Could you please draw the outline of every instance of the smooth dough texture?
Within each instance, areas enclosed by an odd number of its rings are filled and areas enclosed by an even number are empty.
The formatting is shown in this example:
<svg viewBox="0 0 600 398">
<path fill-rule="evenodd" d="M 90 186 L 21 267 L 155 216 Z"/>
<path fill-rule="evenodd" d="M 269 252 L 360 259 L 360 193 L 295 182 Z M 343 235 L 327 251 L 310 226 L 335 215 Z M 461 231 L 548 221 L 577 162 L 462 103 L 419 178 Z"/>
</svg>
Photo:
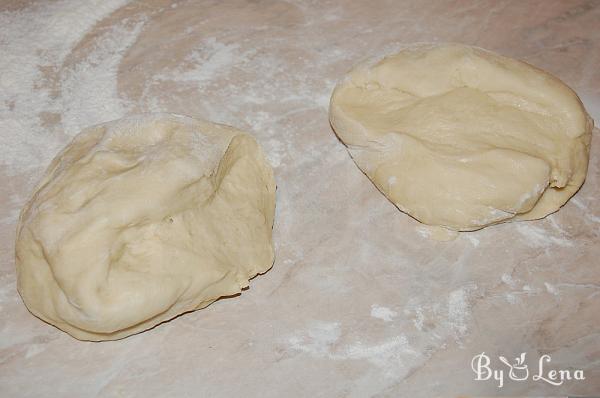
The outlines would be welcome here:
<svg viewBox="0 0 600 398">
<path fill-rule="evenodd" d="M 559 209 L 581 186 L 586 176 L 593 123 L 576 94 L 558 79 L 528 64 L 477 48 L 451 44 L 444 45 L 420 44 L 407 47 L 396 54 L 360 64 L 335 88 L 330 105 L 330 121 L 336 133 L 345 144 L 357 165 L 373 182 L 382 193 L 400 209 L 423 223 L 458 230 L 473 230 L 508 220 L 541 218 Z"/>
<path fill-rule="evenodd" d="M 19 291 L 28 308 L 35 315 L 82 340 L 109 340 L 121 338 L 150 328 L 181 313 L 205 307 L 220 297 L 237 294 L 248 285 L 249 279 L 268 270 L 273 265 L 274 253 L 271 240 L 275 201 L 275 185 L 272 171 L 256 141 L 249 135 L 230 127 L 170 114 L 136 116 L 85 129 L 54 159 L 32 198 L 22 210 L 17 233 L 16 258 Z"/>
</svg>

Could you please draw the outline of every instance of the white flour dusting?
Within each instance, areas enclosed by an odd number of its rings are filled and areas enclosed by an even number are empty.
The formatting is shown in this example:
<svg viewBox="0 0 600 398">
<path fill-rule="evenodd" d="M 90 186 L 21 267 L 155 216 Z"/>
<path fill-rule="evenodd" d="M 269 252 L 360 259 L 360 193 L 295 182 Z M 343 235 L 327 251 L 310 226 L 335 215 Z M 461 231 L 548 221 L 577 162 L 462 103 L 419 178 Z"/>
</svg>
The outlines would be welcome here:
<svg viewBox="0 0 600 398">
<path fill-rule="evenodd" d="M 596 216 L 592 214 L 588 214 L 586 218 L 587 219 L 595 223 L 600 223 L 600 217 Z"/>
<path fill-rule="evenodd" d="M 63 129 L 70 135 L 77 134 L 82 128 L 124 116 L 129 107 L 126 100 L 119 98 L 117 87 L 117 77 L 118 67 L 125 52 L 130 46 L 134 44 L 146 20 L 142 19 L 133 24 L 123 23 L 113 25 L 96 40 L 96 44 L 90 53 L 65 72 L 61 81 L 61 96 L 63 107 Z"/>
<path fill-rule="evenodd" d="M 472 235 L 474 233 L 465 233 L 464 236 L 465 234 L 467 238 L 474 247 L 475 247 L 479 246 L 480 242 L 476 237 Z"/>
<path fill-rule="evenodd" d="M 415 318 L 413 322 L 415 326 L 419 331 L 423 331 L 424 326 L 425 316 L 422 309 L 420 308 L 416 308 L 415 313 Z"/>
<path fill-rule="evenodd" d="M 585 203 L 580 199 L 576 197 L 574 197 L 570 199 L 570 203 L 571 202 L 577 206 L 580 210 L 583 210 L 584 216 L 585 219 L 591 221 L 595 223 L 600 223 L 600 217 L 593 214 L 589 212 L 589 210 Z"/>
<path fill-rule="evenodd" d="M 323 366 L 333 386 L 349 380 L 342 394 L 367 397 L 414 386 L 426 373 L 402 380 L 430 351 L 441 353 L 424 372 L 451 362 L 456 349 L 472 336 L 473 342 L 491 342 L 472 325 L 478 320 L 485 326 L 488 318 L 475 319 L 475 284 L 464 283 L 464 278 L 477 278 L 482 293 L 502 280 L 507 301 L 514 303 L 533 294 L 557 295 L 582 286 L 565 286 L 555 274 L 554 285 L 515 272 L 523 281 L 503 273 L 508 265 L 502 250 L 511 248 L 502 243 L 506 227 L 464 234 L 466 241 L 441 247 L 432 263 L 423 264 L 429 247 L 404 229 L 407 216 L 395 212 L 393 224 L 386 224 L 382 236 L 372 234 L 375 225 L 390 218 L 377 206 L 359 213 L 368 186 L 327 124 L 327 105 L 334 82 L 331 78 L 349 68 L 365 50 L 380 52 L 372 38 L 361 35 L 348 41 L 348 35 L 331 35 L 318 23 L 309 29 L 325 36 L 322 42 L 295 25 L 316 22 L 313 13 L 328 21 L 347 20 L 345 6 L 338 12 L 307 2 L 277 3 L 283 12 L 293 16 L 294 7 L 305 7 L 305 14 L 280 26 L 280 16 L 265 11 L 266 21 L 257 15 L 249 27 L 221 24 L 204 29 L 203 12 L 193 21 L 183 18 L 190 3 L 166 5 L 167 12 L 177 7 L 177 16 L 153 34 L 167 35 L 178 27 L 188 35 L 183 43 L 173 40 L 174 49 L 190 49 L 185 53 L 166 48 L 164 54 L 174 57 L 170 66 L 156 70 L 162 63 L 143 64 L 159 54 L 146 27 L 143 12 L 152 12 L 152 24 L 159 24 L 174 13 L 148 11 L 138 3 L 127 16 L 98 28 L 97 24 L 129 0 L 93 0 L 85 2 L 54 0 L 37 4 L 22 11 L 0 13 L 0 130 L 0 169 L 12 175 L 38 175 L 54 155 L 81 127 L 119 117 L 128 112 L 132 103 L 118 92 L 117 69 L 132 46 L 148 80 L 122 85 L 140 110 L 151 111 L 174 111 L 190 102 L 189 111 L 199 110 L 196 115 L 256 132 L 273 167 L 281 166 L 278 195 L 278 222 L 276 274 L 260 282 L 267 285 L 292 266 L 302 265 L 287 286 L 289 295 L 306 288 L 307 269 L 320 264 L 317 280 L 310 280 L 316 293 L 337 283 L 356 288 L 356 273 L 377 278 L 381 296 L 367 298 L 381 304 L 352 313 L 338 312 L 331 317 L 340 322 L 296 320 L 279 324 L 285 348 L 301 357 L 295 368 Z M 108 387 L 94 395 L 110 394 L 109 386 L 127 386 L 127 365 L 135 355 L 145 364 L 154 353 L 152 345 L 145 351 L 133 346 L 166 332 L 178 337 L 181 329 L 177 324 L 126 342 L 134 351 L 110 356 L 112 365 L 92 377 Z M 22 357 L 13 357 L 17 367 L 46 363 L 52 352 L 43 353 L 45 330 L 15 324 L 4 325 L 0 346 L 28 346 Z M 564 231 L 552 220 L 513 224 L 531 247 L 572 246 Z M 0 223 L 14 223 L 25 198 L 10 193 Z M 10 314 L 19 298 L 13 281 L 0 287 L 0 302 Z M 591 212 L 593 200 L 591 195 L 572 199 L 586 223 L 600 222 Z M 268 333 L 257 333 L 255 350 L 244 346 L 242 358 L 272 344 Z M 340 257 L 333 242 L 354 242 L 366 233 L 370 237 Z M 310 212 L 347 207 L 348 213 L 333 214 L 333 210 L 314 220 L 305 216 Z M 235 354 L 212 370 L 226 369 L 240 359 Z M 154 367 L 143 366 L 135 371 L 150 381 Z M 368 18 L 348 31 L 368 32 Z M 325 184 L 318 176 L 330 173 L 341 178 Z M 137 65 L 127 64 L 133 71 L 122 69 L 121 79 L 134 75 Z M 289 305 L 281 313 L 275 307 L 272 316 L 286 318 Z M 365 391 L 361 395 L 356 388 L 364 376 Z M 423 237 L 431 236 L 431 229 L 417 230 Z M 526 307 L 516 306 L 517 315 L 526 313 Z M 270 29 L 262 35 L 249 36 L 260 29 Z M 353 261 L 355 253 L 369 263 Z M 491 255 L 481 257 L 480 245 Z M 498 244 L 487 246 L 498 233 Z M 486 272 L 482 267 L 492 267 L 500 272 Z M 84 356 L 74 356 L 72 363 L 79 363 Z M 136 42 L 141 33 L 146 47 Z M 380 197 L 368 203 L 387 203 Z M 529 248 L 517 247 L 515 256 Z M 286 329 L 296 321 L 298 330 Z M 453 265 L 439 272 L 447 261 Z M 395 388 L 385 390 L 386 381 Z M 326 247 L 322 254 L 313 248 Z M 345 32 L 342 24 L 334 31 Z M 390 240 L 383 237 L 389 229 Z"/>
<path fill-rule="evenodd" d="M 501 281 L 505 284 L 512 289 L 517 289 L 518 287 L 517 281 L 514 280 L 511 274 L 507 273 L 503 273 L 501 277 Z M 510 304 L 517 304 L 519 301 L 519 294 L 524 293 L 520 291 L 512 291 L 510 292 L 505 292 L 504 295 L 506 301 Z"/>
<path fill-rule="evenodd" d="M 520 301 L 522 296 L 526 296 L 525 297 L 537 295 L 543 292 L 542 289 L 525 284 L 522 286 L 521 290 L 516 290 L 504 293 L 504 297 L 508 303 L 512 304 L 516 304 Z M 514 283 L 512 286 L 508 283 L 511 288 L 519 289 L 513 279 L 510 280 Z"/>
<path fill-rule="evenodd" d="M 576 205 L 579 209 L 583 210 L 587 210 L 588 209 L 587 206 L 578 198 L 574 197 L 570 199 L 570 203 L 571 202 Z"/>
<path fill-rule="evenodd" d="M 553 295 L 558 296 L 560 293 L 558 289 L 553 285 L 547 282 L 544 283 L 544 284 L 546 288 L 547 292 Z"/>
<path fill-rule="evenodd" d="M 513 279 L 511 275 L 507 273 L 504 273 L 501 277 L 502 282 L 506 284 L 512 288 L 516 287 L 516 283 Z"/>
<path fill-rule="evenodd" d="M 409 303 L 403 312 L 407 317 L 412 317 L 412 321 L 415 327 L 419 331 L 424 331 L 424 323 L 425 319 L 424 308 L 415 304 L 413 301 L 409 301 Z"/>
<path fill-rule="evenodd" d="M 341 334 L 340 324 L 336 322 L 319 322 L 314 324 L 308 330 L 305 335 L 299 335 L 290 337 L 288 343 L 292 349 L 305 352 L 317 356 L 331 356 L 332 345 L 336 343 Z"/>
<path fill-rule="evenodd" d="M 25 359 L 28 359 L 33 357 L 37 355 L 46 350 L 45 346 L 41 344 L 30 344 L 27 349 L 27 350 L 25 354 Z"/>
<path fill-rule="evenodd" d="M 566 247 L 573 246 L 573 243 L 569 240 L 564 238 L 548 235 L 547 231 L 539 227 L 526 223 L 518 222 L 520 223 L 516 223 L 516 229 L 525 239 L 526 244 L 531 247 L 540 247 L 547 248 L 553 245 L 556 245 Z"/>
<path fill-rule="evenodd" d="M 341 359 L 364 359 L 382 369 L 385 377 L 393 378 L 403 377 L 408 370 L 405 362 L 412 361 L 420 356 L 418 352 L 412 348 L 405 335 L 399 335 L 381 343 L 371 345 L 367 345 L 360 342 L 355 343 L 348 346 L 342 351 Z"/>
<path fill-rule="evenodd" d="M 473 283 L 469 283 L 460 288 L 453 291 L 449 294 L 448 303 L 448 320 L 455 339 L 461 345 L 462 340 L 469 332 L 468 326 L 471 320 L 471 311 L 470 298 L 471 292 L 479 288 Z"/>
<path fill-rule="evenodd" d="M 383 320 L 385 322 L 389 322 L 393 320 L 393 319 L 397 314 L 398 313 L 386 307 L 380 306 L 373 304 L 371 307 L 371 313 L 370 313 L 372 317 Z"/>
<path fill-rule="evenodd" d="M 257 52 L 253 49 L 241 52 L 239 44 L 225 44 L 218 41 L 213 36 L 202 41 L 200 48 L 193 50 L 184 60 L 183 65 L 154 76 L 155 80 L 186 82 L 192 82 L 202 88 L 206 84 L 222 75 L 227 75 L 235 65 L 240 65 L 246 63 L 249 57 Z"/>
<path fill-rule="evenodd" d="M 416 329 L 420 332 L 427 332 L 429 333 L 444 344 L 449 340 L 453 340 L 461 346 L 465 338 L 469 333 L 469 325 L 471 321 L 471 307 L 472 293 L 479 288 L 474 282 L 470 282 L 457 289 L 451 291 L 444 297 L 443 295 L 438 298 L 431 298 L 427 300 L 416 298 L 411 299 L 406 305 L 403 311 L 404 315 L 411 319 Z"/>
<path fill-rule="evenodd" d="M 201 117 L 245 129 L 257 135 L 272 166 L 276 168 L 286 163 L 294 155 L 295 168 L 300 168 L 302 162 L 315 162 L 322 159 L 322 153 L 304 148 L 301 155 L 291 139 L 281 140 L 282 135 L 288 135 L 296 128 L 289 122 L 299 114 L 320 107 L 325 121 L 330 94 L 335 82 L 329 79 L 324 79 L 313 73 L 290 73 L 286 60 L 276 54 L 282 43 L 271 38 L 250 43 L 245 39 L 235 41 L 224 35 L 216 34 L 216 36 L 205 38 L 192 48 L 179 64 L 165 66 L 151 77 L 151 83 L 145 85 L 141 100 L 152 111 L 159 111 L 169 104 L 168 100 L 160 98 L 161 86 L 175 92 L 188 90 L 190 86 L 203 95 L 195 100 L 199 105 L 195 109 Z M 318 69 L 320 65 L 311 64 L 311 68 Z M 277 104 L 275 109 L 269 105 Z M 242 113 L 239 109 L 248 109 Z M 242 80 L 238 75 L 245 76 Z M 257 31 L 263 28 L 255 27 Z"/>
<path fill-rule="evenodd" d="M 289 347 L 294 350 L 304 352 L 316 357 L 320 357 L 335 360 L 365 360 L 383 370 L 385 377 L 400 377 L 407 373 L 410 368 L 406 362 L 412 363 L 422 355 L 411 347 L 405 335 L 394 336 L 384 341 L 371 344 L 367 344 L 360 341 L 345 345 L 339 344 L 341 330 L 339 322 L 317 322 L 307 329 L 290 337 L 287 342 Z"/>
<path fill-rule="evenodd" d="M 467 324 L 469 316 L 468 309 L 469 311 L 468 296 L 464 289 L 458 289 L 451 292 L 448 301 L 448 318 L 451 322 L 452 329 L 455 331 L 457 338 L 464 336 L 467 332 Z"/>
<path fill-rule="evenodd" d="M 547 216 L 546 218 L 550 223 L 553 228 L 562 236 L 567 236 L 568 238 L 568 232 L 563 229 L 559 224 L 554 214 Z"/>
<path fill-rule="evenodd" d="M 21 11 L 7 11 L 0 13 L 0 67 L 2 71 L 0 83 L 0 130 L 6 132 L 0 135 L 0 165 L 5 166 L 9 174 L 15 175 L 48 163 L 51 157 L 66 141 L 57 134 L 52 134 L 45 125 L 46 123 L 40 115 L 59 115 L 63 110 L 62 96 L 54 91 L 57 77 L 53 75 L 63 64 L 66 58 L 81 39 L 96 23 L 128 2 L 125 0 L 96 1 L 71 3 L 66 1 L 40 2 Z M 79 98 L 98 96 L 104 97 L 104 92 L 91 92 L 88 84 L 79 87 L 83 92 L 69 92 Z M 83 114 L 79 120 L 80 126 L 89 124 Z M 115 79 L 115 76 L 101 75 L 100 79 Z M 112 106 L 108 102 L 102 106 Z M 126 41 L 127 37 L 120 39 Z"/>
<path fill-rule="evenodd" d="M 507 292 L 506 294 L 505 292 L 505 297 L 506 301 L 510 304 L 516 304 L 519 300 L 518 301 L 518 297 L 515 293 Z"/>
<path fill-rule="evenodd" d="M 415 229 L 420 236 L 424 238 L 429 238 L 432 236 L 432 232 L 431 229 L 425 226 L 419 226 L 415 228 Z"/>
</svg>

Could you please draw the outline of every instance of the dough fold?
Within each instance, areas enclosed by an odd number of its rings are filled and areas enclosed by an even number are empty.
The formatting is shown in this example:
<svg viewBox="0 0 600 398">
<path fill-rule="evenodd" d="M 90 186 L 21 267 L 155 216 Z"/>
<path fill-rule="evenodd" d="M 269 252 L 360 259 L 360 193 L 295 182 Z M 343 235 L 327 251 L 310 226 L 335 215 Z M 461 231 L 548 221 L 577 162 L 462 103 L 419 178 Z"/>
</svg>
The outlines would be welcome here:
<svg viewBox="0 0 600 398">
<path fill-rule="evenodd" d="M 17 232 L 16 259 L 19 292 L 28 308 L 33 314 L 82 340 L 114 340 L 145 330 L 185 312 L 205 307 L 220 297 L 237 294 L 248 285 L 249 279 L 268 270 L 273 265 L 274 253 L 271 240 L 275 201 L 275 184 L 272 171 L 256 141 L 251 136 L 231 127 L 171 114 L 149 114 L 130 117 L 85 129 L 54 159 L 34 194 L 22 211 Z"/>
<path fill-rule="evenodd" d="M 541 218 L 559 209 L 581 186 L 586 176 L 593 123 L 576 94 L 558 79 L 528 64 L 477 48 L 454 44 L 419 44 L 407 47 L 395 54 L 362 63 L 349 73 L 335 88 L 330 101 L 330 122 L 339 138 L 347 147 L 354 161 L 384 195 L 400 209 L 423 223 L 461 231 L 475 230 L 492 224 L 513 220 Z"/>
</svg>

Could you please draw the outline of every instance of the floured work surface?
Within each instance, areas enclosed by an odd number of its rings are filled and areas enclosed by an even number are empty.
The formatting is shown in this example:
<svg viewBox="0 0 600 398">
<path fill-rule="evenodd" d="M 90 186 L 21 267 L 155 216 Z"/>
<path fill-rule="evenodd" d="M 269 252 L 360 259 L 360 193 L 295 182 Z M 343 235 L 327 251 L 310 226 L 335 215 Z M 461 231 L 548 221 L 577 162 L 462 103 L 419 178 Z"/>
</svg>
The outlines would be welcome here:
<svg viewBox="0 0 600 398">
<path fill-rule="evenodd" d="M 394 49 L 395 42 L 452 41 L 486 48 L 545 68 L 574 88 L 595 120 L 600 118 L 599 44 L 595 35 L 600 7 L 588 2 L 545 2 L 458 4 L 454 2 L 350 3 L 216 2 L 126 4 L 111 0 L 94 7 L 67 1 L 33 5 L 8 2 L 0 15 L 0 129 L 0 268 L 0 339 L 1 343 L 0 390 L 3 396 L 40 396 L 51 388 L 67 396 L 169 395 L 232 396 L 342 396 L 531 395 L 592 395 L 600 390 L 598 316 L 600 312 L 598 229 L 600 225 L 600 142 L 594 129 L 587 182 L 560 212 L 540 221 L 507 224 L 463 234 L 451 242 L 431 241 L 418 222 L 398 211 L 359 171 L 329 126 L 326 107 L 335 84 L 358 60 Z M 16 292 L 13 249 L 18 213 L 55 153 L 84 127 L 145 110 L 180 113 L 231 125 L 254 134 L 273 166 L 278 188 L 274 236 L 276 259 L 273 269 L 258 279 L 240 297 L 220 301 L 147 332 L 114 343 L 81 343 L 30 315 Z M 496 381 L 475 381 L 470 360 L 484 350 L 500 369 L 500 354 L 512 363 L 524 351 L 533 376 L 540 353 L 552 355 L 546 369 L 584 368 L 586 379 L 556 387 L 542 381 L 507 381 L 499 391 Z"/>
</svg>

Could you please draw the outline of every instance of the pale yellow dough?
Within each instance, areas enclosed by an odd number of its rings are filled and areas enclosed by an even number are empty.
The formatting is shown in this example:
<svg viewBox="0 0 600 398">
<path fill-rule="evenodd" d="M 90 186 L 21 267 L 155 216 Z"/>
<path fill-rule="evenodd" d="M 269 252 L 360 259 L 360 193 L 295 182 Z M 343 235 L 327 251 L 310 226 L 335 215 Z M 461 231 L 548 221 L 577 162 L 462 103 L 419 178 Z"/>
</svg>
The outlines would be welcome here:
<svg viewBox="0 0 600 398">
<path fill-rule="evenodd" d="M 150 328 L 181 313 L 205 307 L 220 297 L 239 293 L 255 275 L 265 272 L 272 266 L 274 255 L 271 238 L 275 201 L 275 185 L 272 171 L 256 141 L 249 135 L 230 127 L 170 114 L 136 116 L 85 129 L 54 159 L 32 198 L 21 213 L 16 246 L 16 259 L 19 292 L 32 313 L 79 339 L 88 340 L 109 340 L 121 338 Z"/>
<path fill-rule="evenodd" d="M 360 64 L 335 88 L 330 105 L 330 121 L 339 138 L 344 142 L 357 165 L 397 207 L 425 224 L 441 226 L 456 230 L 473 230 L 508 220 L 541 218 L 559 209 L 581 186 L 586 176 L 593 123 L 576 94 L 557 78 L 528 64 L 477 48 L 451 44 L 445 45 L 421 44 L 404 48 L 399 53 Z"/>
</svg>

